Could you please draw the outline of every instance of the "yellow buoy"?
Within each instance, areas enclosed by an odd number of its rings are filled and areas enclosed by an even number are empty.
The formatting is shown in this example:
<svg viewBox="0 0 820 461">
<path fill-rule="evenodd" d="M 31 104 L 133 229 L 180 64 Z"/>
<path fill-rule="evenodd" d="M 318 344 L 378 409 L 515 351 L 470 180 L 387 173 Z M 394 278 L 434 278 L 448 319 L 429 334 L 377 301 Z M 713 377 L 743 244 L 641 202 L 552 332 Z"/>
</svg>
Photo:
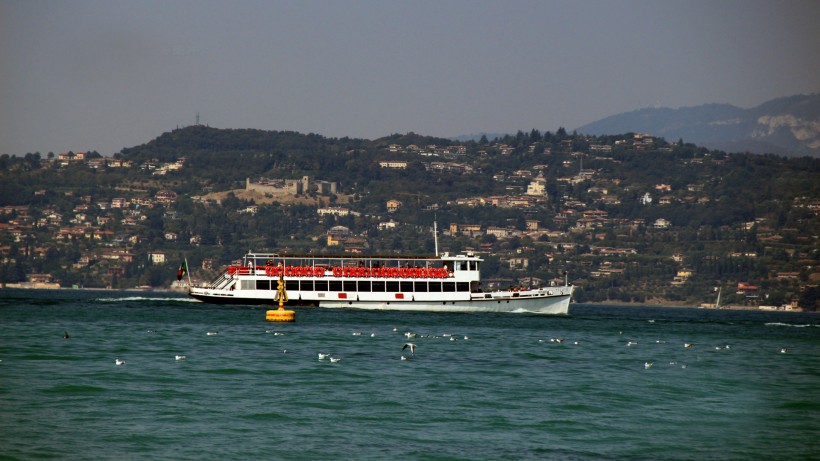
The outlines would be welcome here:
<svg viewBox="0 0 820 461">
<path fill-rule="evenodd" d="M 268 310 L 266 313 L 266 320 L 273 322 L 295 322 L 295 312 L 291 310 L 286 310 L 280 307 L 280 308 L 272 310 Z"/>
<path fill-rule="evenodd" d="M 273 300 L 278 301 L 279 307 L 275 310 L 268 310 L 266 313 L 266 320 L 274 322 L 295 322 L 295 312 L 290 310 L 285 310 L 283 307 L 283 303 L 288 301 L 288 297 L 283 276 L 284 270 L 280 271 L 280 277 L 277 286 L 277 293 Z M 280 261 L 279 267 L 283 266 Z"/>
</svg>

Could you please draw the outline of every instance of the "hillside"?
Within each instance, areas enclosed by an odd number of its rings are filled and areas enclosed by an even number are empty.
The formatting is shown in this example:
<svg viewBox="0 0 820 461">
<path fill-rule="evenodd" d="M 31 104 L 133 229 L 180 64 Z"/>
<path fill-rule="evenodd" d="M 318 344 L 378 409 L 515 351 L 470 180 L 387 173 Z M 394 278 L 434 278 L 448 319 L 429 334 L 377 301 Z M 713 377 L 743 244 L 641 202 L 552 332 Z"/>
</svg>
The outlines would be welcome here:
<svg viewBox="0 0 820 461">
<path fill-rule="evenodd" d="M 598 135 L 632 132 L 645 133 L 671 140 L 680 139 L 710 148 L 731 152 L 771 153 L 779 155 L 820 157 L 820 94 L 812 94 L 778 98 L 749 109 L 744 109 L 726 104 L 712 104 L 674 109 L 666 108 L 649 108 L 611 116 L 579 127 L 576 131 L 587 134 Z"/>
<path fill-rule="evenodd" d="M 168 287 L 175 277 L 177 263 L 187 257 L 193 277 L 206 278 L 247 251 L 431 254 L 434 250 L 431 229 L 438 222 L 441 251 L 476 251 L 485 259 L 482 270 L 488 284 L 541 284 L 560 279 L 565 270 L 578 287 L 576 301 L 643 302 L 695 305 L 712 300 L 714 287 L 723 287 L 725 303 L 749 306 L 795 303 L 808 308 L 816 307 L 820 272 L 820 160 L 710 151 L 697 145 L 630 133 L 602 136 L 532 131 L 461 143 L 409 133 L 368 140 L 254 130 L 227 130 L 196 126 L 178 129 L 109 158 L 68 152 L 48 160 L 32 154 L 23 158 L 0 156 L 0 283 L 58 283 L 64 286 L 130 288 L 136 286 Z"/>
</svg>

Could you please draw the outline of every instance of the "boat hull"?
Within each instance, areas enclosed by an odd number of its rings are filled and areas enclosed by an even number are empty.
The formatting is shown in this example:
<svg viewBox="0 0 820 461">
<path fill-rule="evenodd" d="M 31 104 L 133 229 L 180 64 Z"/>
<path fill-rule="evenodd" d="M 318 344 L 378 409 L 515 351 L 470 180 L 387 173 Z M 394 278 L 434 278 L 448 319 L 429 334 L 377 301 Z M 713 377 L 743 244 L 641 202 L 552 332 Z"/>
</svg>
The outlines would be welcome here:
<svg viewBox="0 0 820 461">
<path fill-rule="evenodd" d="M 440 312 L 486 312 L 509 313 L 514 312 L 559 315 L 568 315 L 571 290 L 562 290 L 560 294 L 525 297 L 506 296 L 498 297 L 489 296 L 467 300 L 445 301 L 418 301 L 414 300 L 400 301 L 361 301 L 341 299 L 337 300 L 308 300 L 292 299 L 287 302 L 288 307 L 312 307 L 346 309 Z M 203 302 L 215 304 L 244 305 L 278 305 L 272 298 L 258 298 L 243 296 L 236 293 L 220 292 L 192 291 L 188 295 Z"/>
</svg>

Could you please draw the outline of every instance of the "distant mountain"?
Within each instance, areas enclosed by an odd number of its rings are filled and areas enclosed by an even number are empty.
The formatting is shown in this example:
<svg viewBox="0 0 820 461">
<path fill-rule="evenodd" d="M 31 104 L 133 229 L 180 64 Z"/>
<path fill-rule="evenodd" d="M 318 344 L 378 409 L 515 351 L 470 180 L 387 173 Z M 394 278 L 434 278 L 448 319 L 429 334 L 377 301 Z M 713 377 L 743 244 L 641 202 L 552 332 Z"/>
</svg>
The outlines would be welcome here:
<svg viewBox="0 0 820 461">
<path fill-rule="evenodd" d="M 651 134 L 673 142 L 679 139 L 714 149 L 732 152 L 771 153 L 780 155 L 820 157 L 820 93 L 777 98 L 750 109 L 743 109 L 729 104 L 712 104 L 674 109 L 666 108 L 648 108 L 611 116 L 577 128 L 578 133 L 600 135 L 633 132 Z"/>
</svg>

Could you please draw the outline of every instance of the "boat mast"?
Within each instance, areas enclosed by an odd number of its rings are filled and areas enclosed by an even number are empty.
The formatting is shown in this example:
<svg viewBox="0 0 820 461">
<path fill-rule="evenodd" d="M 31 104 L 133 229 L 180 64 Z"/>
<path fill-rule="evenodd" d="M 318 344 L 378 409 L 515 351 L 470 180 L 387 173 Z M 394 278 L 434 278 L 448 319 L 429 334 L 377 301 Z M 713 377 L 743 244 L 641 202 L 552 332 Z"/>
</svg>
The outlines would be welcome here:
<svg viewBox="0 0 820 461">
<path fill-rule="evenodd" d="M 435 256 L 438 257 L 439 255 L 438 245 L 437 232 L 437 221 L 434 220 L 434 225 L 433 232 L 434 238 L 435 252 Z"/>
</svg>

